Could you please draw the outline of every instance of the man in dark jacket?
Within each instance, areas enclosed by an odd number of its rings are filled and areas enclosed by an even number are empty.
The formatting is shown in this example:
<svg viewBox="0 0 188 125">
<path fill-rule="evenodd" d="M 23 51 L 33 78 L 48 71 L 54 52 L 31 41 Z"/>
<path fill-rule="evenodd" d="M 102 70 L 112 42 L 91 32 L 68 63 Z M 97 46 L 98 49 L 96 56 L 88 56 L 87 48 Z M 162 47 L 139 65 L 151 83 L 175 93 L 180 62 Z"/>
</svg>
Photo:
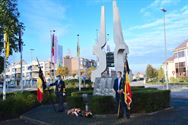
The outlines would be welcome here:
<svg viewBox="0 0 188 125">
<path fill-rule="evenodd" d="M 55 92 L 57 99 L 59 103 L 58 106 L 58 110 L 59 112 L 63 112 L 64 110 L 64 103 L 65 89 L 65 84 L 63 80 L 62 80 L 60 75 L 58 75 L 57 77 L 57 81 L 56 79 L 55 83 L 50 84 L 50 86 L 55 86 Z"/>
<path fill-rule="evenodd" d="M 127 107 L 124 100 L 124 96 L 123 92 L 124 88 L 124 78 L 122 76 L 122 72 L 120 71 L 117 72 L 117 77 L 114 81 L 114 85 L 113 88 L 116 94 L 115 93 L 116 103 L 116 107 L 118 114 L 118 118 L 119 118 L 123 117 L 124 113 L 124 109 L 126 112 L 125 111 L 127 118 L 129 118 L 129 115 L 126 113 L 128 113 L 127 111 Z"/>
</svg>

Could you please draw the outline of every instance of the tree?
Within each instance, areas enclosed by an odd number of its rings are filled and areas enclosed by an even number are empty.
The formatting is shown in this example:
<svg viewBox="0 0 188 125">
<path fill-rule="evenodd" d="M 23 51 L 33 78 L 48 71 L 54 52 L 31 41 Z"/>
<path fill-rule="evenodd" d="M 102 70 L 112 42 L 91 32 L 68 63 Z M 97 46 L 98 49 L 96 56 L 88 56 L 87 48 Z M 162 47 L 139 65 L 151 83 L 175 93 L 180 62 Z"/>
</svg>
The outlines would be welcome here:
<svg viewBox="0 0 188 125">
<path fill-rule="evenodd" d="M 149 64 L 146 69 L 146 75 L 147 79 L 152 79 L 152 80 L 156 78 L 157 78 L 157 73 L 158 75 L 157 70 L 158 69 L 153 68 L 153 66 Z"/>
<path fill-rule="evenodd" d="M 158 71 L 158 80 L 163 80 L 165 76 L 164 75 L 164 71 L 162 67 L 160 67 L 160 69 Z"/>
<path fill-rule="evenodd" d="M 66 66 L 64 67 L 60 66 L 60 68 L 59 66 L 56 72 L 56 76 L 59 75 L 61 75 L 63 78 L 67 76 L 69 72 L 67 67 Z"/>
<path fill-rule="evenodd" d="M 8 33 L 10 45 L 10 54 L 14 53 L 13 52 L 13 51 L 17 52 L 19 47 L 18 43 L 18 39 L 20 28 L 23 32 L 24 28 L 24 27 L 23 23 L 18 20 L 20 14 L 17 8 L 17 0 L 0 0 L 0 41 L 3 41 L 3 35 L 5 31 Z M 4 43 L 2 42 L 0 42 L 0 55 L 2 55 L 2 51 L 4 46 Z M 3 58 L 0 58 L 0 65 L 3 66 Z M 3 70 L 0 70 L 0 74 L 2 71 Z"/>
<path fill-rule="evenodd" d="M 86 73 L 87 76 L 90 80 L 91 76 L 92 71 L 96 69 L 94 66 L 90 66 L 92 67 L 87 68 Z"/>
</svg>

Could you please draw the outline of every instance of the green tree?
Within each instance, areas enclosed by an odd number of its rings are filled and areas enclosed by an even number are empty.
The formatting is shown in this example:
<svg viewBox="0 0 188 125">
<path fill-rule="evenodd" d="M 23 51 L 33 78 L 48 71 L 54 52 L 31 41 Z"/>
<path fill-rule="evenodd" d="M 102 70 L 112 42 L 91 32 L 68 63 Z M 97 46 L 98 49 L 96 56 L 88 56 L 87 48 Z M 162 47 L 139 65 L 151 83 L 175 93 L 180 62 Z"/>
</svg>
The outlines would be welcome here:
<svg viewBox="0 0 188 125">
<path fill-rule="evenodd" d="M 158 71 L 158 80 L 163 80 L 165 76 L 164 75 L 164 71 L 162 67 L 160 67 L 160 69 Z"/>
<path fill-rule="evenodd" d="M 67 76 L 69 72 L 67 67 L 66 66 L 64 67 L 60 66 L 60 68 L 59 66 L 56 72 L 56 75 L 61 75 L 63 78 Z"/>
<path fill-rule="evenodd" d="M 91 68 L 90 66 L 87 70 L 86 68 L 86 74 L 89 79 L 91 78 L 91 75 L 92 71 L 96 69 L 93 65 Z"/>
<path fill-rule="evenodd" d="M 17 8 L 17 0 L 0 0 L 0 41 L 4 40 L 3 39 L 3 35 L 5 30 L 8 33 L 10 45 L 10 54 L 14 53 L 13 52 L 13 51 L 17 52 L 18 50 L 18 37 L 20 29 L 23 31 L 24 30 L 24 26 L 23 23 L 18 20 L 20 14 Z M 3 42 L 0 42 L 0 55 L 2 55 L 2 54 L 3 46 L 4 48 Z M 3 67 L 3 58 L 0 58 L 0 62 L 1 68 L 4 68 Z M 2 71 L 2 69 L 1 70 L 0 68 L 0 74 Z"/>
<path fill-rule="evenodd" d="M 149 79 L 152 80 L 156 79 L 158 74 L 157 72 L 157 68 L 156 70 L 152 65 L 148 64 L 146 70 L 146 76 L 148 81 Z"/>
</svg>

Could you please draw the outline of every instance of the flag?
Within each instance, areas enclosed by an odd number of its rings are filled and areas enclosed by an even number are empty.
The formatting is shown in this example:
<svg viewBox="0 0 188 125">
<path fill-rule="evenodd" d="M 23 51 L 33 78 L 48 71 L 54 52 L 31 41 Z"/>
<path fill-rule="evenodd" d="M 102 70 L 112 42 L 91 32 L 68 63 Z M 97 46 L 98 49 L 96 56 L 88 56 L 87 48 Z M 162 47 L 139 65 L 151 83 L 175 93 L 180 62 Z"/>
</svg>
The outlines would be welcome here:
<svg viewBox="0 0 188 125">
<path fill-rule="evenodd" d="M 8 34 L 7 32 L 4 33 L 4 37 L 5 47 L 4 45 L 5 49 L 5 55 L 7 59 L 9 57 L 10 47 L 9 41 Z"/>
<path fill-rule="evenodd" d="M 128 109 L 130 110 L 131 105 L 132 101 L 132 93 L 130 84 L 129 75 L 130 70 L 129 67 L 128 62 L 126 59 L 126 63 L 124 67 L 125 76 L 124 91 L 124 100 L 126 104 Z"/>
<path fill-rule="evenodd" d="M 20 27 L 19 34 L 19 42 L 18 40 L 19 48 L 19 52 L 22 52 L 22 32 Z"/>
<path fill-rule="evenodd" d="M 58 51 L 57 38 L 54 33 L 51 35 L 51 43 L 52 41 L 51 46 L 51 59 L 54 64 L 58 63 L 57 62 L 58 55 Z M 54 30 L 53 32 L 55 32 Z"/>
<path fill-rule="evenodd" d="M 40 104 L 43 100 L 43 96 L 44 90 L 46 87 L 46 82 L 44 77 L 43 72 L 40 66 L 39 62 L 38 61 L 39 72 L 39 76 L 37 80 L 37 99 L 39 103 L 40 101 Z"/>
<path fill-rule="evenodd" d="M 54 57 L 55 45 L 55 35 L 53 33 L 51 39 L 52 39 L 51 43 L 52 41 L 51 50 L 51 55 L 52 61 Z"/>
<path fill-rule="evenodd" d="M 37 98 L 38 102 L 40 102 L 41 103 L 43 99 L 43 92 L 42 81 L 40 77 L 37 79 Z"/>
<path fill-rule="evenodd" d="M 80 56 L 80 48 L 79 41 L 78 39 L 77 46 L 77 56 Z"/>
</svg>

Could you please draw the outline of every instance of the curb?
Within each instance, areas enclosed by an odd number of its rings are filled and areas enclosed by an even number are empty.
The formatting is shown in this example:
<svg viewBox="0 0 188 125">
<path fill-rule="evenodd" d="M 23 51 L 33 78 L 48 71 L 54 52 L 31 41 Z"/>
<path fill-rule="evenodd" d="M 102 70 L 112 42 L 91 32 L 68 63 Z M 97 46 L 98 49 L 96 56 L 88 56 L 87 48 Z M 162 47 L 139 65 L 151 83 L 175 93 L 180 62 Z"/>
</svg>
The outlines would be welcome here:
<svg viewBox="0 0 188 125">
<path fill-rule="evenodd" d="M 20 119 L 31 122 L 32 123 L 38 125 L 50 125 L 50 124 L 39 120 L 33 119 L 29 117 L 21 115 L 20 118 Z"/>
<path fill-rule="evenodd" d="M 149 113 L 133 113 L 131 116 L 131 118 L 133 118 L 145 115 L 149 116 L 154 115 L 161 112 L 166 111 L 172 110 L 175 108 L 173 107 L 169 107 L 167 108 L 166 108 L 162 110 L 157 111 Z M 104 115 L 94 115 L 95 118 L 112 118 L 117 117 L 117 114 L 108 114 Z"/>
<path fill-rule="evenodd" d="M 162 110 L 157 111 L 149 113 L 146 113 L 146 115 L 150 115 L 148 116 L 153 115 L 164 111 L 168 111 L 174 109 L 174 107 L 170 107 L 166 108 Z"/>
</svg>

